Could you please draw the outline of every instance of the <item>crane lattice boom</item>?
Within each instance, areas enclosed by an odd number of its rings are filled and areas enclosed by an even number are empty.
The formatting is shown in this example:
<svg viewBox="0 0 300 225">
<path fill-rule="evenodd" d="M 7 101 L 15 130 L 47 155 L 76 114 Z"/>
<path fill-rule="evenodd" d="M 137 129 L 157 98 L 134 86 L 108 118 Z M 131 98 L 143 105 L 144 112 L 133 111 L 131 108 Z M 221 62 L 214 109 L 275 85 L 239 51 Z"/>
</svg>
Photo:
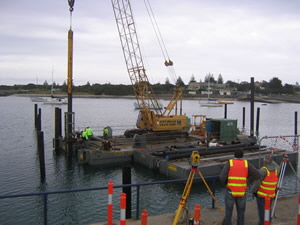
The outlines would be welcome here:
<svg viewBox="0 0 300 225">
<path fill-rule="evenodd" d="M 137 127 L 142 130 L 166 133 L 172 132 L 175 133 L 183 133 L 185 134 L 189 127 L 188 118 L 181 114 L 181 104 L 180 105 L 180 115 L 177 115 L 177 103 L 179 99 L 181 102 L 182 92 L 181 88 L 176 88 L 175 92 L 171 100 L 163 112 L 159 107 L 154 107 L 155 111 L 151 110 L 151 106 L 160 106 L 150 84 L 146 73 L 140 48 L 131 6 L 129 0 L 111 0 L 116 21 L 127 70 L 133 87 L 135 96 L 140 109 L 140 113 L 137 120 Z M 176 108 L 175 115 L 171 115 L 171 112 Z"/>
</svg>

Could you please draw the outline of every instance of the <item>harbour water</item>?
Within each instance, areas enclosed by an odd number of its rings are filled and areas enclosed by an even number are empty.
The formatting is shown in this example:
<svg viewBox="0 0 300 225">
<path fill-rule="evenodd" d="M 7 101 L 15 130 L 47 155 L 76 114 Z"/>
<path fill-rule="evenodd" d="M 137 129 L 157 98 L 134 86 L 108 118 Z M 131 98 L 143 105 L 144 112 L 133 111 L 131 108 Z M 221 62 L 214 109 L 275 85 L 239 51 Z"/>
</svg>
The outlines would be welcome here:
<svg viewBox="0 0 300 225">
<path fill-rule="evenodd" d="M 40 181 L 39 166 L 36 139 L 36 132 L 34 126 L 34 104 L 29 97 L 20 97 L 11 96 L 0 98 L 1 137 L 0 160 L 0 195 L 6 195 L 47 191 L 65 190 L 106 186 L 110 179 L 116 185 L 120 185 L 122 181 L 121 167 L 105 169 L 78 165 L 74 159 L 71 163 L 62 155 L 55 155 L 52 149 L 52 139 L 54 135 L 54 109 L 58 106 L 38 104 L 42 111 L 42 128 L 44 132 L 46 171 L 46 181 L 43 185 Z M 138 112 L 134 107 L 134 99 L 108 99 L 74 98 L 73 103 L 73 110 L 75 114 L 75 127 L 80 130 L 87 126 L 91 127 L 96 135 L 101 135 L 104 126 L 111 126 L 114 135 L 121 134 L 128 128 L 134 128 Z M 68 194 L 51 195 L 48 199 L 48 224 L 88 224 L 105 221 L 106 217 L 107 191 L 103 190 Z M 255 108 L 260 107 L 260 136 L 294 135 L 294 112 L 299 111 L 300 105 L 287 103 L 261 105 L 261 103 L 255 103 Z M 0 224 L 43 224 L 43 197 L 24 197 L 11 199 L 0 199 Z M 140 206 L 148 210 L 149 215 L 153 215 L 172 212 L 176 210 L 185 184 L 173 184 L 141 187 Z M 200 107 L 199 100 L 183 100 L 183 112 L 191 118 L 194 114 L 203 114 L 213 118 L 224 118 L 224 107 L 214 107 L 210 108 Z M 132 169 L 132 183 L 140 183 L 168 179 L 154 171 L 150 171 L 136 164 Z M 227 118 L 238 120 L 238 127 L 242 128 L 242 108 L 246 107 L 246 122 L 245 127 L 249 130 L 250 102 L 236 102 L 232 105 L 228 105 L 227 112 Z M 199 184 L 194 184 L 188 203 L 192 205 L 196 203 L 206 207 L 211 207 L 211 200 L 205 187 Z M 295 179 L 293 174 L 287 174 L 284 184 L 284 192 L 295 192 Z M 217 183 L 216 196 L 222 205 L 224 187 Z M 114 203 L 118 209 L 118 199 L 121 189 L 115 191 Z M 276 144 L 289 148 L 289 144 L 276 140 Z M 67 105 L 61 105 L 63 113 L 67 110 Z M 160 101 L 166 106 L 167 101 Z M 133 203 L 136 197 L 133 192 Z M 114 217 L 119 218 L 116 212 Z"/>
</svg>

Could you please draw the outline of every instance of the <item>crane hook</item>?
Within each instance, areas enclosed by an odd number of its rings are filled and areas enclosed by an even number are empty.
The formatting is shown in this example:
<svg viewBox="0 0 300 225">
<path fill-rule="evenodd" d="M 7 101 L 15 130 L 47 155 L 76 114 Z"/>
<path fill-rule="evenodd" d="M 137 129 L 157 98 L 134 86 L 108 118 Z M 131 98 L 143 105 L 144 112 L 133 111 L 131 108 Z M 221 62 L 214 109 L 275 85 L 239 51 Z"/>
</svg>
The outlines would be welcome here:
<svg viewBox="0 0 300 225">
<path fill-rule="evenodd" d="M 70 7 L 69 11 L 70 10 L 71 13 L 73 10 L 73 8 L 75 0 L 68 0 L 68 2 Z"/>
</svg>

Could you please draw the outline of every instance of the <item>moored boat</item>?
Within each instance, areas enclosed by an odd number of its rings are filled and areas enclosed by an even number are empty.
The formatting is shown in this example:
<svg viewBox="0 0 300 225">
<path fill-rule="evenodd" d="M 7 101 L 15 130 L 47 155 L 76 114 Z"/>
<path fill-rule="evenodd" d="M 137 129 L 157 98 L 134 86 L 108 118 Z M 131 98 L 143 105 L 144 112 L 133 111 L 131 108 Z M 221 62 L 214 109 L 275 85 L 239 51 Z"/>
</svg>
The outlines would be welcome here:
<svg viewBox="0 0 300 225">
<path fill-rule="evenodd" d="M 50 104 L 54 105 L 67 104 L 67 100 L 63 98 L 59 97 L 52 97 L 50 100 L 46 99 L 46 101 L 43 101 L 43 104 Z"/>
</svg>

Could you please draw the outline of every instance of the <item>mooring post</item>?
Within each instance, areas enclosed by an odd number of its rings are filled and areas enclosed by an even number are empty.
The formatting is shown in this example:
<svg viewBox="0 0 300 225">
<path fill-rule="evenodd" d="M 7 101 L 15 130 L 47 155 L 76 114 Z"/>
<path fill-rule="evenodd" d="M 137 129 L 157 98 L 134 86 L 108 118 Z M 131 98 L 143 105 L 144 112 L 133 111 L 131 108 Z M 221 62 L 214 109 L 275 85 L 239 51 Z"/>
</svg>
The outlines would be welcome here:
<svg viewBox="0 0 300 225">
<path fill-rule="evenodd" d="M 215 178 L 212 182 L 212 189 L 211 187 L 212 191 L 214 197 L 215 196 L 216 182 Z M 215 208 L 215 201 L 212 197 L 212 208 Z"/>
<path fill-rule="evenodd" d="M 37 119 L 38 109 L 38 105 L 36 104 L 34 104 L 34 118 L 35 128 L 37 128 Z"/>
<path fill-rule="evenodd" d="M 55 126 L 54 143 L 54 148 L 57 153 L 60 148 L 61 148 L 60 144 L 60 140 L 62 136 L 62 120 L 61 109 L 57 107 L 55 109 Z"/>
<path fill-rule="evenodd" d="M 254 77 L 251 77 L 251 84 L 250 86 L 251 92 L 250 109 L 250 136 L 254 136 L 254 94 L 255 90 L 254 81 Z"/>
<path fill-rule="evenodd" d="M 245 107 L 243 107 L 242 123 L 243 131 L 244 133 L 245 130 Z"/>
<path fill-rule="evenodd" d="M 227 119 L 227 104 L 224 104 L 224 119 Z"/>
<path fill-rule="evenodd" d="M 298 118 L 297 113 L 297 111 L 295 111 L 294 116 L 294 121 L 295 125 L 294 126 L 294 133 L 296 137 L 298 133 L 297 130 L 297 125 L 298 121 L 297 116 Z"/>
<path fill-rule="evenodd" d="M 260 109 L 258 106 L 257 111 L 256 126 L 256 137 L 260 136 L 259 135 L 259 127 L 260 113 Z"/>
<path fill-rule="evenodd" d="M 44 145 L 44 136 L 43 131 L 39 131 L 37 132 L 38 142 L 38 151 L 39 155 L 40 169 L 41 181 L 44 182 L 45 180 L 46 175 L 45 168 L 45 162 Z"/>
<path fill-rule="evenodd" d="M 131 217 L 131 187 L 123 187 L 123 193 L 126 193 L 127 198 L 126 205 L 126 219 L 130 219 Z M 130 166 L 126 166 L 122 168 L 122 175 L 123 185 L 127 184 L 131 184 L 131 168 Z"/>
<path fill-rule="evenodd" d="M 299 141 L 297 137 L 298 134 L 297 129 L 297 125 L 298 121 L 297 117 L 298 119 L 297 112 L 298 111 L 295 111 L 294 116 L 294 136 L 295 134 L 294 142 L 294 146 L 296 146 L 299 150 L 299 146 L 297 145 L 299 145 Z"/>
<path fill-rule="evenodd" d="M 41 131 L 41 108 L 38 109 L 37 120 L 37 126 L 36 127 L 37 131 Z"/>
</svg>

